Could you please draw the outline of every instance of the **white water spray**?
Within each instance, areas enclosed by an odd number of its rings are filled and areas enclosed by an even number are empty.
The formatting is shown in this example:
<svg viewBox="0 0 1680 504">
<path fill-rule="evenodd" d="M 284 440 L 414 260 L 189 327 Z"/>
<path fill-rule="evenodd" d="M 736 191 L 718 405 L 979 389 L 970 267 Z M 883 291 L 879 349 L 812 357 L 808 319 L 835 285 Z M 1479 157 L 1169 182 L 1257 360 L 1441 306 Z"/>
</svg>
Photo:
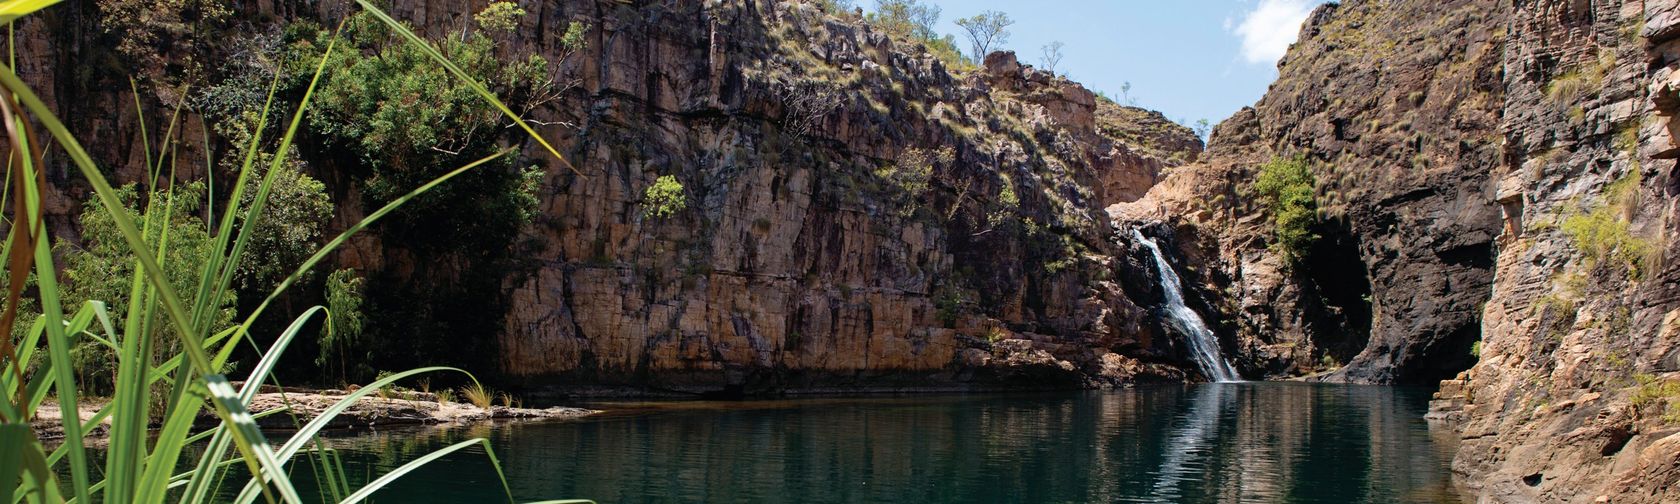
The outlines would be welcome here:
<svg viewBox="0 0 1680 504">
<path fill-rule="evenodd" d="M 1154 240 L 1133 229 L 1132 233 L 1135 239 L 1151 251 L 1163 288 L 1168 322 L 1187 335 L 1192 355 L 1207 376 L 1217 382 L 1242 381 L 1231 364 L 1225 360 L 1220 351 L 1216 335 L 1210 330 L 1200 316 L 1184 303 L 1181 281 Z"/>
</svg>

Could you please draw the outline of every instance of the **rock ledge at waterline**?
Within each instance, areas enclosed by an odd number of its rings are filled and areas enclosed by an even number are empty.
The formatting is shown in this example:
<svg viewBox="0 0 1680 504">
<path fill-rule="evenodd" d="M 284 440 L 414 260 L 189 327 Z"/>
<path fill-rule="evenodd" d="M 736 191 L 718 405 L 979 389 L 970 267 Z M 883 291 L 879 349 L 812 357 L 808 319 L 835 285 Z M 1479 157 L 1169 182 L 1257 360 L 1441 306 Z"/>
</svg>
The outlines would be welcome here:
<svg viewBox="0 0 1680 504">
<path fill-rule="evenodd" d="M 378 428 L 409 425 L 463 424 L 486 421 L 564 419 L 579 418 L 595 414 L 600 411 L 573 407 L 527 408 L 496 405 L 482 409 L 472 404 L 438 401 L 436 394 L 414 391 L 392 392 L 388 398 L 373 394 L 360 398 L 357 402 L 334 418 L 328 428 L 345 429 Z M 341 390 L 301 390 L 258 393 L 251 402 L 250 409 L 254 415 L 290 406 L 292 414 L 282 412 L 258 418 L 258 423 L 265 428 L 280 429 L 294 428 L 315 418 L 352 392 Z M 61 439 L 60 410 L 55 403 L 44 403 L 33 425 L 40 439 Z M 85 420 L 92 418 L 99 406 L 85 403 L 81 408 L 81 417 Z M 206 427 L 215 425 L 214 417 L 200 418 L 200 425 Z M 96 428 L 96 434 L 103 435 L 103 425 Z"/>
</svg>

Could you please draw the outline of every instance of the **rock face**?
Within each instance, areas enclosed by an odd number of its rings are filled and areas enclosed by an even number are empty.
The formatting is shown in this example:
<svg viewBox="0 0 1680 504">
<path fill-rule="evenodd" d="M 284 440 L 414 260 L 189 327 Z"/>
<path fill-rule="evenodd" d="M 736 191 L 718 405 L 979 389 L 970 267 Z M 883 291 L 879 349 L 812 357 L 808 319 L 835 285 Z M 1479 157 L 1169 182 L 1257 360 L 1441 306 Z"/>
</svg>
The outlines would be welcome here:
<svg viewBox="0 0 1680 504">
<path fill-rule="evenodd" d="M 1176 170 L 1141 199 L 1109 208 L 1118 222 L 1168 222 L 1187 261 L 1207 271 L 1200 286 L 1210 298 L 1227 300 L 1209 312 L 1220 317 L 1242 365 L 1252 373 L 1293 374 L 1324 370 L 1323 380 L 1420 383 L 1475 365 L 1442 383 L 1432 414 L 1463 437 L 1453 468 L 1484 502 L 1674 502 L 1680 465 L 1680 298 L 1674 294 L 1680 275 L 1668 237 L 1675 233 L 1675 113 L 1679 108 L 1680 7 L 1674 2 L 1533 1 L 1380 2 L 1350 1 L 1316 11 L 1280 67 L 1280 79 L 1261 102 L 1219 125 L 1202 160 Z M 1297 154 L 1313 163 L 1321 220 L 1304 268 L 1290 269 L 1272 248 L 1270 216 L 1254 202 L 1252 187 L 1258 165 Z"/>
<path fill-rule="evenodd" d="M 540 192 L 541 215 L 522 232 L 532 257 L 499 279 L 498 328 L 462 340 L 490 342 L 493 362 L 511 385 L 561 392 L 664 391 L 732 394 L 785 390 L 1067 388 L 1195 378 L 1182 347 L 1148 311 L 1161 297 L 1150 255 L 1114 232 L 1129 226 L 1159 240 L 1186 285 L 1186 303 L 1209 320 L 1245 375 L 1379 383 L 1441 383 L 1432 413 L 1463 437 L 1454 468 L 1485 502 L 1680 502 L 1680 258 L 1675 246 L 1680 120 L 1680 0 L 1349 0 L 1314 11 L 1265 98 L 1216 126 L 1206 153 L 1197 137 L 1155 113 L 1108 102 L 1079 85 L 995 52 L 975 71 L 954 72 L 920 46 L 884 34 L 852 15 L 829 15 L 810 3 L 759 0 L 611 2 L 530 2 L 515 34 L 498 41 L 511 50 L 556 53 L 568 22 L 588 23 L 587 50 L 557 70 L 579 83 L 552 106 L 532 113 L 580 171 L 550 169 Z M 58 6 L 17 26 L 18 69 L 119 179 L 136 180 L 146 171 L 137 113 L 164 118 L 180 98 L 165 88 L 135 101 L 101 27 L 97 4 Z M 1300 156 L 1316 176 L 1317 239 L 1294 266 L 1274 247 L 1272 216 L 1254 193 L 1256 174 L 1269 161 Z M 338 264 L 409 280 L 451 275 L 447 264 L 415 264 L 398 238 L 374 233 L 336 257 Z M 295 19 L 340 20 L 351 10 L 347 2 L 242 2 L 239 25 L 256 34 Z M 483 3 L 460 0 L 394 0 L 389 10 L 432 36 L 458 29 Z M 61 240 L 75 240 L 73 210 L 86 193 L 62 165 L 50 167 L 46 206 Z M 642 193 L 661 175 L 681 181 L 689 205 L 665 219 L 644 215 Z M 190 108 L 178 129 L 182 178 L 202 178 L 206 132 Z M 332 185 L 348 220 L 363 212 L 344 177 L 315 173 Z"/>
<path fill-rule="evenodd" d="M 1468 367 L 1493 273 L 1493 240 L 1499 224 L 1488 175 L 1499 165 L 1501 18 L 1497 1 L 1383 2 L 1356 0 L 1320 7 L 1304 26 L 1298 42 L 1279 65 L 1280 77 L 1261 101 L 1217 126 L 1203 160 L 1177 170 L 1140 201 L 1116 205 L 1108 210 L 1121 222 L 1167 221 L 1179 228 L 1180 246 L 1190 261 L 1211 272 L 1200 287 L 1207 297 L 1225 300 L 1214 314 L 1245 375 L 1284 376 L 1335 370 L 1321 379 L 1373 383 L 1431 383 Z M 1312 230 L 1322 237 L 1293 269 L 1271 246 L 1271 217 L 1255 196 L 1253 185 L 1259 167 L 1270 160 L 1300 156 L 1312 163 L 1321 222 Z"/>
<path fill-rule="evenodd" d="M 745 393 L 794 389 L 1038 387 L 1085 387 L 1125 383 L 1137 378 L 1184 379 L 1170 341 L 1155 337 L 1157 322 L 1126 292 L 1145 292 L 1133 252 L 1117 244 L 1104 205 L 1137 199 L 1169 168 L 1197 158 L 1202 146 L 1194 134 L 1154 113 L 1110 103 L 1074 82 L 1020 63 L 1012 53 L 994 53 L 980 69 L 957 75 L 919 45 L 895 39 L 852 15 L 830 15 L 811 3 L 752 0 L 619 2 L 569 1 L 527 3 L 517 31 L 498 40 L 508 50 L 555 54 L 568 22 L 587 23 L 587 47 L 557 71 L 579 83 L 553 105 L 532 113 L 578 173 L 551 165 L 539 195 L 540 214 L 518 241 L 533 253 L 500 282 L 500 329 L 447 344 L 488 349 L 510 386 L 565 392 L 659 391 Z M 75 75 L 72 54 L 103 43 L 96 36 L 63 29 L 80 19 L 100 19 L 96 8 L 74 5 L 24 23 L 22 73 L 89 133 L 100 161 L 130 180 L 144 172 L 128 88 L 112 75 Z M 339 264 L 400 281 L 459 276 L 448 264 L 419 264 L 400 239 L 375 232 L 354 241 L 337 259 Z M 434 38 L 462 26 L 483 2 L 396 0 L 388 11 Z M 262 33 L 292 19 L 338 20 L 354 9 L 346 3 L 257 2 L 240 6 L 249 33 Z M 666 219 L 645 216 L 641 195 L 661 175 L 683 184 L 687 207 Z M 348 177 L 317 172 L 341 204 L 340 228 L 362 214 Z M 193 129 L 182 138 L 181 165 L 203 167 L 203 130 Z M 167 105 L 147 104 L 148 117 L 167 117 Z M 74 184 L 66 184 L 67 202 L 82 199 Z M 190 108 L 182 124 L 198 125 Z"/>
<path fill-rule="evenodd" d="M 1136 352 L 1146 312 L 1125 296 L 1111 274 L 1116 253 L 1101 205 L 1153 182 L 1166 162 L 1097 129 L 1098 99 L 1083 86 L 1018 63 L 1012 53 L 994 53 L 974 74 L 954 77 L 937 59 L 856 21 L 828 16 L 809 4 L 777 2 L 663 3 L 594 14 L 602 50 L 583 65 L 601 69 L 600 78 L 587 78 L 572 162 L 587 169 L 587 177 L 558 176 L 534 235 L 542 239 L 542 262 L 528 277 L 508 279 L 512 300 L 499 341 L 504 370 L 530 383 L 644 387 L 660 390 L 747 390 L 985 386 L 1086 386 L 1135 368 L 1107 356 L 1117 350 Z M 666 221 L 639 216 L 639 193 L 660 174 L 672 174 L 687 187 L 691 208 Z M 931 172 L 929 190 L 908 196 L 884 181 L 883 170 L 912 170 L 918 162 Z M 1179 159 L 1193 157 L 1200 144 L 1181 126 L 1165 151 L 1185 148 Z"/>
<path fill-rule="evenodd" d="M 1464 439 L 1453 467 L 1489 502 L 1674 502 L 1680 499 L 1680 389 L 1674 382 L 1680 367 L 1680 302 L 1675 290 L 1680 274 L 1675 261 L 1675 157 L 1676 76 L 1680 3 L 1669 0 L 1638 2 L 1519 1 L 1513 4 L 1505 53 L 1505 163 L 1494 173 L 1506 223 L 1499 236 L 1495 281 L 1485 313 L 1480 360 L 1470 371 L 1442 384 L 1432 415 L 1454 422 Z"/>
</svg>

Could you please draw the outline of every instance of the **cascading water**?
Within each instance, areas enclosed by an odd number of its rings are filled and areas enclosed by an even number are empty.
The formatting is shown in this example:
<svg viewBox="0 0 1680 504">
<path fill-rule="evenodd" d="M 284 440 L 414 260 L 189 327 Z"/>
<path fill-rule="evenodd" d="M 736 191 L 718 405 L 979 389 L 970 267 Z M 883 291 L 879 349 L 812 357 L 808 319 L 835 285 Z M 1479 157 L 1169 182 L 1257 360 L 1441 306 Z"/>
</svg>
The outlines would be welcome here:
<svg viewBox="0 0 1680 504">
<path fill-rule="evenodd" d="M 1157 271 L 1160 276 L 1166 304 L 1167 320 L 1188 337 L 1192 355 L 1207 376 L 1217 382 L 1242 381 L 1240 377 L 1229 362 L 1225 360 L 1220 351 L 1216 335 L 1210 330 L 1200 316 L 1184 303 L 1181 281 L 1154 240 L 1133 229 L 1132 233 L 1135 239 L 1151 251 Z"/>
</svg>

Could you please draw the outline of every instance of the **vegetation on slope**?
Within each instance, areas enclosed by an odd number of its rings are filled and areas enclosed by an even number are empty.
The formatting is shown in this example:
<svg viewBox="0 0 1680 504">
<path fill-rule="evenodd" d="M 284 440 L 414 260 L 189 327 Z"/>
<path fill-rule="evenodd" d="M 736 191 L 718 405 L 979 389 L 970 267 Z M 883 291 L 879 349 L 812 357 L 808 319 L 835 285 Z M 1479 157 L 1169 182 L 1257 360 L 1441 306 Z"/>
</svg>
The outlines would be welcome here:
<svg viewBox="0 0 1680 504">
<path fill-rule="evenodd" d="M 477 87 L 453 78 L 452 72 L 433 64 L 431 50 L 407 43 L 395 28 L 364 12 L 350 16 L 337 31 L 300 20 L 288 26 L 282 41 L 288 88 L 296 96 L 309 84 L 307 67 L 335 43 L 340 49 L 325 55 L 328 70 L 318 83 L 316 111 L 308 117 L 310 131 L 324 147 L 311 154 L 319 164 L 350 176 L 365 208 L 377 208 L 460 165 L 495 153 L 520 138 L 511 116 L 481 100 Z M 520 231 L 537 215 L 538 191 L 548 171 L 536 160 L 505 155 L 447 185 L 413 200 L 374 231 L 419 263 L 435 264 L 436 274 L 418 278 L 396 278 L 386 271 L 366 278 L 367 332 L 381 337 L 332 339 L 337 353 L 357 355 L 377 354 L 391 366 L 405 367 L 434 362 L 479 366 L 490 353 L 488 338 L 461 336 L 493 334 L 499 330 L 504 293 L 500 279 L 519 267 L 525 254 L 517 241 Z M 503 99 L 515 117 L 553 105 L 576 85 L 558 73 L 549 59 L 536 54 L 514 54 L 498 48 L 493 36 L 514 30 L 525 12 L 510 2 L 494 2 L 473 17 L 472 28 L 453 32 L 437 43 L 436 52 Z M 584 48 L 587 25 L 573 22 L 562 37 L 561 62 Z M 340 366 L 337 370 L 352 382 L 372 377 L 373 368 Z M 459 310 L 436 310 L 436 306 L 455 306 Z"/>
<path fill-rule="evenodd" d="M 1302 156 L 1288 158 L 1276 158 L 1261 167 L 1254 188 L 1272 223 L 1273 247 L 1292 264 L 1297 264 L 1305 257 L 1319 237 L 1313 230 L 1318 221 L 1315 187 L 1315 179 L 1308 161 Z"/>
<path fill-rule="evenodd" d="M 145 142 L 148 177 L 145 191 L 114 188 L 77 139 L 11 67 L 0 67 L 0 119 L 7 121 L 7 233 L 4 243 L 7 284 L 0 326 L 0 464 L 0 502 L 256 502 L 302 502 L 308 493 L 292 481 L 298 464 L 308 464 L 318 483 L 311 500 L 358 502 L 430 461 L 472 446 L 482 446 L 501 475 L 489 442 L 477 438 L 450 445 L 355 487 L 338 458 L 318 442 L 317 434 L 358 399 L 415 375 L 449 368 L 424 368 L 395 373 L 367 385 L 296 430 L 284 444 L 270 444 L 248 409 L 257 389 L 269 381 L 279 356 L 320 308 L 306 310 L 274 340 L 237 388 L 230 380 L 229 358 L 234 348 L 257 345 L 250 332 L 253 322 L 284 292 L 351 236 L 429 190 L 511 152 L 504 149 L 454 169 L 395 198 L 310 254 L 237 324 L 226 303 L 254 235 L 264 229 L 265 209 L 283 172 L 284 158 L 270 160 L 267 169 L 255 167 L 271 108 L 265 106 L 256 118 L 251 141 L 243 145 L 237 177 L 216 221 L 201 220 L 194 211 L 210 201 L 199 184 L 174 184 L 173 136 L 157 144 L 158 163 L 152 164 L 150 139 Z M 80 285 L 61 284 L 44 209 L 46 152 L 61 152 L 95 196 L 83 218 L 88 250 L 69 254 L 63 277 Z M 89 341 L 106 347 L 113 375 L 110 401 L 87 420 L 77 415 L 85 385 L 78 375 L 73 350 Z M 49 450 L 31 423 L 49 398 L 59 405 L 64 442 Z M 273 152 L 290 151 L 318 80 L 313 78 Z M 51 5 L 51 1 L 8 0 L 0 3 L 0 21 L 11 21 Z M 86 436 L 102 423 L 110 427 L 102 468 L 88 453 Z M 360 5 L 404 38 L 401 43 L 425 46 L 425 42 L 365 2 Z M 454 81 L 474 82 L 434 51 L 424 51 L 433 64 L 448 67 Z M 195 435 L 191 429 L 207 411 L 220 421 L 212 429 Z M 512 115 L 493 95 L 479 87 L 476 94 L 495 108 Z M 334 51 L 328 48 L 313 70 L 317 78 Z M 77 301 L 77 289 L 97 298 Z M 16 332 L 21 317 L 29 329 Z"/>
</svg>

